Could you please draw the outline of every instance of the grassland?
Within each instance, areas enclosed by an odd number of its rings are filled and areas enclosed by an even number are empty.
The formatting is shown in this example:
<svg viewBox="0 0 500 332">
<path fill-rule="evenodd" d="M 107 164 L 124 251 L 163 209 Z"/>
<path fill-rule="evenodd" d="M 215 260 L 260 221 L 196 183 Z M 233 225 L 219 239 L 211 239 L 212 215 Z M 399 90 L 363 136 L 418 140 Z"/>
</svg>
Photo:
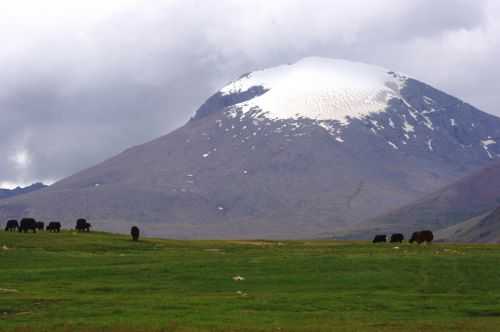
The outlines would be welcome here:
<svg viewBox="0 0 500 332">
<path fill-rule="evenodd" d="M 26 234 L 0 232 L 0 331 L 298 331 L 498 331 L 500 327 L 500 245 L 433 244 L 429 246 L 380 244 L 362 242 L 316 241 L 179 241 L 146 239 L 134 244 L 128 237 L 101 233 L 77 234 L 73 232 Z M 239 275 L 245 280 L 232 280 Z"/>
</svg>

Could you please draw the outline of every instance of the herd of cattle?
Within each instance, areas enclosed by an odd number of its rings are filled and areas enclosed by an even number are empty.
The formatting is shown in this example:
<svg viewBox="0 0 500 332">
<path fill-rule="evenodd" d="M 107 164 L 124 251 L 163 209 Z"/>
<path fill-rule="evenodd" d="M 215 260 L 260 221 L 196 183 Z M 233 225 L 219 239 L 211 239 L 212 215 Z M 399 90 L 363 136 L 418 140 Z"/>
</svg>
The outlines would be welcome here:
<svg viewBox="0 0 500 332">
<path fill-rule="evenodd" d="M 49 232 L 54 232 L 59 233 L 62 227 L 61 223 L 57 221 L 49 222 L 45 227 L 45 222 L 41 221 L 37 221 L 33 218 L 23 218 L 18 223 L 18 220 L 12 219 L 7 221 L 5 229 L 6 232 L 15 232 L 17 231 L 26 233 L 31 230 L 34 234 L 38 231 L 43 231 L 44 229 Z M 75 230 L 82 232 L 90 232 L 90 228 L 93 226 L 84 218 L 80 218 L 76 220 Z M 133 241 L 139 241 L 140 232 L 139 228 L 136 226 L 131 227 L 131 236 Z"/>
<path fill-rule="evenodd" d="M 410 238 L 409 243 L 415 242 L 419 244 L 424 243 L 431 243 L 434 238 L 432 231 L 428 230 L 424 230 L 422 231 L 414 232 Z M 404 235 L 400 233 L 395 233 L 391 235 L 389 242 L 394 243 L 402 243 L 404 239 Z M 372 242 L 375 243 L 387 242 L 387 235 L 384 234 L 380 234 L 375 236 Z"/>
<path fill-rule="evenodd" d="M 37 230 L 44 230 L 51 232 L 60 232 L 62 226 L 60 222 L 55 221 L 49 222 L 46 227 L 44 221 L 37 221 L 33 218 L 24 218 L 19 221 L 13 219 L 7 221 L 5 231 L 16 232 L 14 231 L 25 232 L 31 231 L 35 234 Z M 424 230 L 422 231 L 414 232 L 409 241 L 410 243 L 417 242 L 418 244 L 425 243 L 431 243 L 434 237 L 432 231 L 428 230 Z M 89 232 L 92 225 L 83 218 L 78 218 L 74 229 L 80 232 Z M 389 242 L 394 243 L 402 243 L 404 239 L 404 235 L 400 233 L 395 233 L 391 235 Z M 134 241 L 138 241 L 140 232 L 139 228 L 134 225 L 131 229 L 131 236 Z M 387 235 L 383 234 L 380 234 L 375 236 L 372 242 L 375 243 L 387 242 Z"/>
<path fill-rule="evenodd" d="M 29 230 L 36 234 L 36 230 L 41 231 L 45 230 L 51 232 L 60 232 L 62 226 L 60 222 L 56 221 L 49 222 L 47 226 L 45 226 L 45 222 L 41 221 L 37 221 L 33 218 L 24 218 L 19 221 L 14 219 L 8 220 L 6 224 L 5 231 L 15 232 L 16 231 L 27 233 Z M 82 232 L 89 232 L 92 225 L 85 220 L 87 219 L 79 218 L 76 223 L 75 230 Z"/>
</svg>

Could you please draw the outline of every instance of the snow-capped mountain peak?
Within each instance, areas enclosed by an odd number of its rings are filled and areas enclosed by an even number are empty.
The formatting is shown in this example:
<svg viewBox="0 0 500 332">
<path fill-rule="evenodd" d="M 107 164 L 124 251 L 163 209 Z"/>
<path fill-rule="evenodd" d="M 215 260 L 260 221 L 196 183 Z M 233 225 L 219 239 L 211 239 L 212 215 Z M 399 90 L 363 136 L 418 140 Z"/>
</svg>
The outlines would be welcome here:
<svg viewBox="0 0 500 332">
<path fill-rule="evenodd" d="M 219 127 L 226 134 L 245 142 L 249 140 L 247 135 L 235 132 L 238 127 L 253 128 L 252 137 L 275 134 L 291 139 L 307 136 L 314 130 L 326 131 L 336 144 L 358 145 L 363 137 L 370 146 L 381 144 L 380 148 L 401 154 L 409 154 L 417 156 L 434 155 L 438 158 L 455 154 L 464 160 L 475 154 L 475 158 L 490 160 L 500 158 L 500 128 L 489 125 L 497 119 L 476 109 L 460 100 L 411 77 L 377 66 L 344 60 L 310 57 L 291 64 L 251 72 L 228 84 L 207 100 L 196 113 L 195 120 L 211 114 L 219 113 L 220 117 L 217 121 Z"/>
<path fill-rule="evenodd" d="M 0 220 L 15 216 L 32 215 L 45 219 L 71 220 L 76 215 L 86 215 L 102 222 L 98 228 L 116 231 L 128 231 L 131 223 L 138 224 L 150 234 L 183 238 L 302 238 L 359 229 L 360 224 L 420 198 L 500 158 L 500 119 L 485 113 L 454 97 L 417 80 L 376 67 L 339 60 L 308 58 L 293 64 L 255 72 L 244 76 L 208 98 L 188 123 L 169 134 L 142 145 L 133 147 L 102 163 L 58 182 L 49 189 L 0 202 Z"/>
<path fill-rule="evenodd" d="M 233 106 L 244 113 L 253 111 L 272 119 L 286 119 L 307 118 L 315 120 L 335 120 L 345 124 L 349 118 L 359 118 L 370 114 L 384 111 L 387 107 L 389 101 L 394 98 L 400 98 L 400 91 L 404 86 L 408 76 L 393 72 L 381 67 L 350 61 L 315 57 L 309 57 L 292 64 L 256 71 L 246 75 L 222 88 L 219 92 L 224 96 L 244 93 L 255 87 L 260 87 L 266 92 Z"/>
</svg>

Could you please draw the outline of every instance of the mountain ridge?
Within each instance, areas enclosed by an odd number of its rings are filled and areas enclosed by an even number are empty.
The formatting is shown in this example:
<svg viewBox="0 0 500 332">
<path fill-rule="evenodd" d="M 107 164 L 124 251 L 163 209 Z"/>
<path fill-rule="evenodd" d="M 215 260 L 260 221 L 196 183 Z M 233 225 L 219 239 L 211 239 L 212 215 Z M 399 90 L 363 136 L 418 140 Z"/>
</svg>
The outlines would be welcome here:
<svg viewBox="0 0 500 332">
<path fill-rule="evenodd" d="M 283 114 L 281 109 L 266 109 L 268 102 L 260 109 L 260 98 L 278 91 L 274 85 L 245 86 L 245 90 L 227 93 L 224 87 L 207 100 L 184 126 L 153 141 L 133 147 L 95 166 L 57 182 L 42 193 L 0 202 L 0 218 L 28 215 L 69 220 L 83 216 L 104 230 L 127 232 L 130 225 L 138 224 L 152 235 L 185 238 L 307 238 L 357 225 L 373 217 L 410 203 L 489 164 L 500 156 L 500 147 L 495 143 L 500 134 L 500 119 L 483 112 L 460 100 L 412 78 L 405 77 L 404 85 L 367 89 L 371 93 L 355 94 L 355 104 L 380 96 L 379 89 L 393 91 L 392 98 L 378 99 L 386 103 L 383 109 L 365 113 L 356 109 L 356 116 L 339 118 L 273 116 Z M 321 103 L 311 102 L 313 109 L 321 108 L 320 114 L 345 114 L 344 105 L 331 100 L 343 89 L 336 84 L 331 94 L 327 83 L 314 88 L 314 100 L 325 93 L 326 97 Z M 329 64 L 325 70 L 313 70 L 307 82 L 314 82 L 316 76 L 332 72 Z M 309 91 L 303 84 L 292 91 Z M 388 71 L 384 77 L 401 76 Z M 240 79 L 253 78 L 251 73 Z"/>
<path fill-rule="evenodd" d="M 37 182 L 25 187 L 16 186 L 18 187 L 12 189 L 0 188 L 0 199 L 5 199 L 32 192 L 49 187 L 41 182 Z"/>
</svg>

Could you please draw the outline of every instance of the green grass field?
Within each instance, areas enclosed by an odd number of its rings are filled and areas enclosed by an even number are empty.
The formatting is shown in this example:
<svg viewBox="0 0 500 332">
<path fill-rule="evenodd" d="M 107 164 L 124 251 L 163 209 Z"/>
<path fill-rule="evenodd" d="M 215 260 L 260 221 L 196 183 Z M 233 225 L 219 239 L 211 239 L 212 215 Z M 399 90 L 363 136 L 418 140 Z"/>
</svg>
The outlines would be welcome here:
<svg viewBox="0 0 500 332">
<path fill-rule="evenodd" d="M 128 237 L 101 233 L 77 234 L 72 232 L 25 234 L 0 232 L 0 331 L 274 331 L 500 331 L 500 245 L 433 244 L 429 246 L 380 244 L 376 245 L 364 242 L 316 241 L 178 241 L 146 239 L 134 244 Z M 239 275 L 245 280 L 232 280 Z"/>
</svg>

